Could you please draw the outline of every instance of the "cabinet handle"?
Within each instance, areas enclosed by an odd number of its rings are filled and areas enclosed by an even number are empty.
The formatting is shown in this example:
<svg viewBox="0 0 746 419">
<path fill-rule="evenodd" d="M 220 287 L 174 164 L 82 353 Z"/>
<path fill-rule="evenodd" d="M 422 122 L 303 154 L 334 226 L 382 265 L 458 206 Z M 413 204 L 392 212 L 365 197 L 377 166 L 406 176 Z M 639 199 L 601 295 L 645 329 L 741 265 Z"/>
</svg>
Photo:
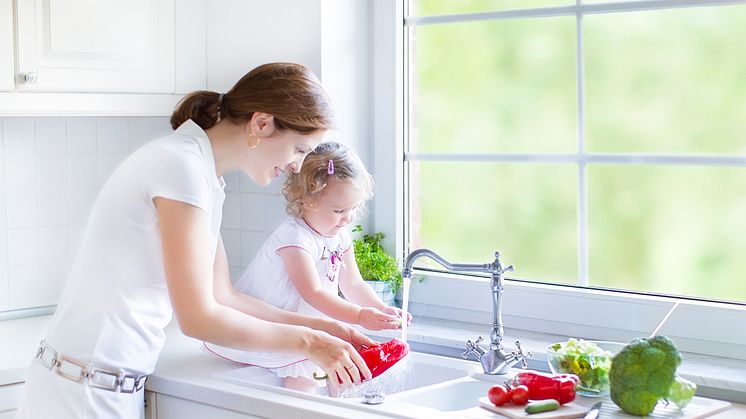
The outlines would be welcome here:
<svg viewBox="0 0 746 419">
<path fill-rule="evenodd" d="M 28 72 L 24 74 L 23 78 L 26 83 L 33 84 L 37 82 L 37 76 L 36 72 L 35 72 L 31 71 L 33 72 Z"/>
</svg>

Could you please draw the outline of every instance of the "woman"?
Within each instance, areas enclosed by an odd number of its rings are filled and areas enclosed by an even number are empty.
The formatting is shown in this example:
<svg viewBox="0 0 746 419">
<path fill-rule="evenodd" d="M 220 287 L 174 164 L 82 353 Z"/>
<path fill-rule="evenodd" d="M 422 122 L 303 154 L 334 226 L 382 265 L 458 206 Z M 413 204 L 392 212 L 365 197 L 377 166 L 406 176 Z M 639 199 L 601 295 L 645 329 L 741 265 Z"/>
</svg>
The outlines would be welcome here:
<svg viewBox="0 0 746 419">
<path fill-rule="evenodd" d="M 297 64 L 275 63 L 261 66 L 248 73 L 225 95 L 200 90 L 185 97 L 170 118 L 175 133 L 146 144 L 125 160 L 103 187 L 91 214 L 81 249 L 48 331 L 28 372 L 24 395 L 17 418 L 141 418 L 143 407 L 143 387 L 147 375 L 153 371 L 165 338 L 164 329 L 174 314 L 183 333 L 194 338 L 238 349 L 304 353 L 331 377 L 338 375 L 346 386 L 370 377 L 370 372 L 352 345 L 375 344 L 352 328 L 339 323 L 282 311 L 236 291 L 231 287 L 226 253 L 219 235 L 224 197 L 222 174 L 240 169 L 262 187 L 286 170 L 297 172 L 307 154 L 318 145 L 333 119 L 327 95 L 309 69 Z"/>
</svg>

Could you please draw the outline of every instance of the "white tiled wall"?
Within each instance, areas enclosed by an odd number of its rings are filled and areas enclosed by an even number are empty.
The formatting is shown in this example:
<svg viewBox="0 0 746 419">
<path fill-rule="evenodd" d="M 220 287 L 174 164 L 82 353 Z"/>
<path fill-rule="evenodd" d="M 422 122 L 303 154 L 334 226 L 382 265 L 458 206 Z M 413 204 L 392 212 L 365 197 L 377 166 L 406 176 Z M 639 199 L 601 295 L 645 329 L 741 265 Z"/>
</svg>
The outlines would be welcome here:
<svg viewBox="0 0 746 419">
<path fill-rule="evenodd" d="M 108 117 L 104 118 L 0 118 L 0 311 L 20 309 L 55 304 L 58 300 L 81 240 L 89 212 L 101 187 L 111 173 L 131 152 L 152 139 L 171 132 L 166 117 Z M 224 212 L 223 236 L 234 280 L 238 278 L 268 234 L 277 226 L 284 215 L 284 201 L 279 192 L 280 181 L 265 189 L 258 188 L 243 174 L 234 173 L 226 176 L 227 196 Z"/>
<path fill-rule="evenodd" d="M 263 242 L 285 217 L 285 201 L 281 194 L 282 178 L 277 178 L 268 188 L 261 188 L 254 184 L 245 174 L 236 172 L 225 176 L 226 185 L 226 199 L 223 210 L 222 234 L 231 270 L 231 274 L 234 281 L 238 279 L 245 268 L 249 264 Z"/>
</svg>

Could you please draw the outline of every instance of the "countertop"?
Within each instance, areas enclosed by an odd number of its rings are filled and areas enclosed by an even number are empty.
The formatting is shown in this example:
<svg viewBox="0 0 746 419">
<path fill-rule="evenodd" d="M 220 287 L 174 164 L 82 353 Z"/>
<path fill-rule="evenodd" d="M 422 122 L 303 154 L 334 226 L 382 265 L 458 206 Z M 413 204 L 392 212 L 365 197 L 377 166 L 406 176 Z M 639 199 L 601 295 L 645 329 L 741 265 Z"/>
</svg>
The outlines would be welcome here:
<svg viewBox="0 0 746 419">
<path fill-rule="evenodd" d="M 183 335 L 173 322 L 167 329 L 167 340 L 154 373 L 148 381 L 146 388 L 151 391 L 223 408 L 267 417 L 288 416 L 294 412 L 309 414 L 319 417 L 354 417 L 358 418 L 379 417 L 375 413 L 365 412 L 356 409 L 347 401 L 307 396 L 287 389 L 258 385 L 249 387 L 216 380 L 212 375 L 234 369 L 236 365 L 228 363 L 205 352 L 200 342 Z M 25 370 L 32 358 L 39 341 L 45 332 L 50 316 L 42 316 L 22 319 L 0 321 L 0 385 L 22 382 L 25 375 Z M 475 335 L 484 332 L 480 326 L 460 324 L 445 321 L 419 320 L 409 329 L 408 338 L 416 351 L 419 344 L 429 348 L 438 347 L 453 351 L 461 348 L 466 338 L 473 339 Z M 723 360 L 723 370 L 731 374 L 718 378 L 737 392 L 745 379 L 743 372 L 727 371 L 732 362 L 743 362 L 734 360 Z M 543 348 L 548 337 L 522 332 L 521 339 L 526 348 Z M 733 408 L 714 417 L 720 419 L 733 419 L 746 417 L 746 405 L 734 404 Z M 696 370 L 696 363 L 685 367 L 689 373 Z M 740 375 L 740 381 L 734 377 Z"/>
<path fill-rule="evenodd" d="M 0 321 L 0 385 L 14 384 L 24 381 L 26 369 L 31 362 L 35 354 L 41 340 L 44 336 L 51 316 L 38 316 L 28 318 Z"/>
<path fill-rule="evenodd" d="M 721 398 L 746 403 L 746 361 L 691 353 L 682 353 L 682 363 L 676 371 L 698 385 L 698 393 L 710 397 Z M 464 350 L 466 341 L 480 335 L 489 340 L 489 326 L 439 319 L 421 318 L 417 320 L 416 324 L 408 333 L 408 340 L 412 342 L 413 349 L 421 351 L 456 356 Z M 533 351 L 533 357 L 529 361 L 529 368 L 546 369 L 546 347 L 553 343 L 566 340 L 566 337 L 506 328 L 503 342 L 508 350 L 514 349 L 513 342 L 519 337 L 523 349 Z M 388 331 L 380 334 L 386 337 L 399 337 L 399 331 Z"/>
</svg>

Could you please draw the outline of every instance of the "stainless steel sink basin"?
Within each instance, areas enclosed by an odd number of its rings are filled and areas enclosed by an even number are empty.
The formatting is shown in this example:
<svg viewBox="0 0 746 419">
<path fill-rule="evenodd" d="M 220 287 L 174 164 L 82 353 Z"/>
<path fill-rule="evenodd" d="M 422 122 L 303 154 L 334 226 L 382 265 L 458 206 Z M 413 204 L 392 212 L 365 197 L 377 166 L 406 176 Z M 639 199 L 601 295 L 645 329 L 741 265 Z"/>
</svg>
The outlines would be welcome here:
<svg viewBox="0 0 746 419">
<path fill-rule="evenodd" d="M 478 373 L 480 367 L 474 362 L 448 358 L 440 356 L 411 352 L 406 358 L 379 377 L 349 392 L 345 396 L 354 397 L 366 390 L 374 388 L 390 395 L 396 393 L 424 387 L 431 385 L 469 376 Z M 257 367 L 239 367 L 234 369 L 218 372 L 213 375 L 214 379 L 240 384 L 282 386 L 282 381 L 270 371 Z"/>
<path fill-rule="evenodd" d="M 464 378 L 450 381 L 392 396 L 390 400 L 402 403 L 412 404 L 424 407 L 432 408 L 441 411 L 457 411 L 472 408 L 477 406 L 477 400 L 481 397 L 486 396 L 489 389 L 494 383 L 489 381 L 478 380 L 471 377 Z"/>
</svg>

